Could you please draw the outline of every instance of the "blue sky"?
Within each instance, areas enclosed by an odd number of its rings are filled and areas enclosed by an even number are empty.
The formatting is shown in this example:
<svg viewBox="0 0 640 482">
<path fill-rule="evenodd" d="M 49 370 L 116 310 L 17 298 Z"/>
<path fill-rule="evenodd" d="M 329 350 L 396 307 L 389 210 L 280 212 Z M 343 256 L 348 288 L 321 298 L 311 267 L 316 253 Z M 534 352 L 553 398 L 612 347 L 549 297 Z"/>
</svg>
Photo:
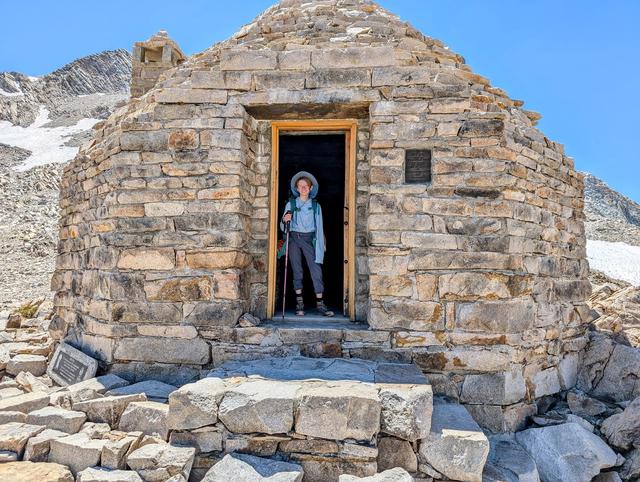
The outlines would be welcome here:
<svg viewBox="0 0 640 482">
<path fill-rule="evenodd" d="M 636 145 L 639 133 L 635 118 L 640 112 L 640 37 L 637 33 L 640 20 L 640 2 L 633 0 L 603 2 L 592 0 L 465 0 L 457 2 L 425 0 L 380 0 L 379 3 L 430 36 L 440 39 L 465 58 L 474 71 L 491 79 L 493 85 L 503 88 L 514 98 L 525 100 L 525 108 L 544 114 L 538 126 L 551 139 L 565 144 L 567 153 L 575 158 L 577 167 L 598 176 L 615 189 L 640 202 L 640 149 Z M 79 57 L 107 49 L 130 48 L 134 41 L 146 39 L 161 28 L 166 29 L 187 54 L 199 52 L 218 40 L 226 38 L 274 2 L 267 0 L 245 0 L 230 2 L 217 0 L 151 1 L 147 0 L 98 2 L 61 0 L 0 0 L 3 21 L 0 30 L 0 71 L 18 71 L 30 75 L 45 74 Z"/>
</svg>

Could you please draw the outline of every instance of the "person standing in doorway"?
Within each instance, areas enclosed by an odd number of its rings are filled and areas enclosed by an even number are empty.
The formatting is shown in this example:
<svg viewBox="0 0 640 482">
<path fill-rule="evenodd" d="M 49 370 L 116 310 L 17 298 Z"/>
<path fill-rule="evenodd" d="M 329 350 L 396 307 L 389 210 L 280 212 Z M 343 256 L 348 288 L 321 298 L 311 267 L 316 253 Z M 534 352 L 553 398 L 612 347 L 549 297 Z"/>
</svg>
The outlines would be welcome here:
<svg viewBox="0 0 640 482">
<path fill-rule="evenodd" d="M 289 246 L 289 253 L 293 274 L 293 284 L 296 296 L 296 315 L 305 316 L 304 305 L 302 292 L 303 286 L 303 270 L 302 257 L 305 259 L 310 273 L 316 296 L 317 309 L 322 315 L 330 317 L 335 314 L 326 307 L 323 297 L 324 289 L 322 270 L 325 248 L 325 239 L 323 229 L 323 221 L 321 208 L 316 198 L 319 188 L 316 178 L 311 174 L 305 171 L 299 171 L 291 180 L 290 186 L 293 195 L 285 206 L 285 211 L 279 227 L 284 231 L 285 223 L 290 223 Z"/>
</svg>

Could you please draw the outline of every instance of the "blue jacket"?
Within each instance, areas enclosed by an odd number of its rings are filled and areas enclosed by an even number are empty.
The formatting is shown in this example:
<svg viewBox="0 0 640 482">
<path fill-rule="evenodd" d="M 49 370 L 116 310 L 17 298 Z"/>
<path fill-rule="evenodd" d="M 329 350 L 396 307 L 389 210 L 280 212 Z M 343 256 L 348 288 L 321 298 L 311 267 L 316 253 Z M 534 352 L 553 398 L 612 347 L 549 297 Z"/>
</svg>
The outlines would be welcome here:
<svg viewBox="0 0 640 482">
<path fill-rule="evenodd" d="M 305 203 L 298 196 L 295 200 L 295 208 L 291 206 L 291 201 L 287 202 L 285 206 L 283 216 L 288 210 L 293 212 L 290 228 L 292 232 L 299 232 L 304 233 L 315 232 L 314 240 L 315 246 L 315 262 L 319 264 L 323 263 L 324 254 L 326 250 L 324 233 L 323 228 L 323 219 L 320 204 L 316 202 L 316 211 L 314 214 L 313 203 L 313 199 L 309 198 Z M 284 224 L 281 217 L 280 228 L 284 232 Z"/>
</svg>

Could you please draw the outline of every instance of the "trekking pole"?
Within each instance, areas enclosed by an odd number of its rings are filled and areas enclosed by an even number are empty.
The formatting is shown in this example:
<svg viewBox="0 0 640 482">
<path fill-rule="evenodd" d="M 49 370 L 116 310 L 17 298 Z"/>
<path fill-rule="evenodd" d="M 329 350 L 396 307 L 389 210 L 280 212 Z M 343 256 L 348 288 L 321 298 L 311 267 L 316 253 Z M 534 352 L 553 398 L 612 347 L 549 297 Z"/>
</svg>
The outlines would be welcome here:
<svg viewBox="0 0 640 482">
<path fill-rule="evenodd" d="M 286 296 L 287 281 L 288 261 L 288 248 L 290 228 L 290 221 L 285 224 L 286 239 L 285 244 L 285 261 L 284 284 L 283 289 L 282 312 L 282 320 L 284 321 L 285 312 Z"/>
</svg>

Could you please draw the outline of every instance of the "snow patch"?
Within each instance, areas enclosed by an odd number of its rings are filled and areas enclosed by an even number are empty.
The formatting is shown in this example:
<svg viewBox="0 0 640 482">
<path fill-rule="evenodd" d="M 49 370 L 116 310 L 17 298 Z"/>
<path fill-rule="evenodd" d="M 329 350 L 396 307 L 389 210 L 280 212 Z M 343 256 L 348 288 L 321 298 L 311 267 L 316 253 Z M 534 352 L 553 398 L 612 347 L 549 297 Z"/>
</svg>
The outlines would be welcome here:
<svg viewBox="0 0 640 482">
<path fill-rule="evenodd" d="M 0 95 L 7 97 L 13 97 L 24 96 L 24 94 L 22 91 L 14 92 L 9 92 L 5 91 L 2 89 L 0 89 Z"/>
<path fill-rule="evenodd" d="M 7 121 L 0 121 L 0 143 L 28 150 L 32 153 L 23 163 L 14 169 L 21 171 L 25 171 L 37 166 L 53 163 L 63 163 L 73 158 L 78 151 L 78 147 L 64 145 L 70 136 L 92 128 L 100 119 L 84 118 L 73 126 L 49 127 L 43 127 L 49 120 L 49 111 L 42 105 L 35 120 L 29 127 L 16 126 Z"/>
<path fill-rule="evenodd" d="M 636 286 L 640 286 L 640 247 L 631 245 L 621 242 L 613 242 L 594 240 L 587 240 L 587 256 L 591 268 L 602 272 L 612 278 L 622 280 L 630 283 Z"/>
</svg>

